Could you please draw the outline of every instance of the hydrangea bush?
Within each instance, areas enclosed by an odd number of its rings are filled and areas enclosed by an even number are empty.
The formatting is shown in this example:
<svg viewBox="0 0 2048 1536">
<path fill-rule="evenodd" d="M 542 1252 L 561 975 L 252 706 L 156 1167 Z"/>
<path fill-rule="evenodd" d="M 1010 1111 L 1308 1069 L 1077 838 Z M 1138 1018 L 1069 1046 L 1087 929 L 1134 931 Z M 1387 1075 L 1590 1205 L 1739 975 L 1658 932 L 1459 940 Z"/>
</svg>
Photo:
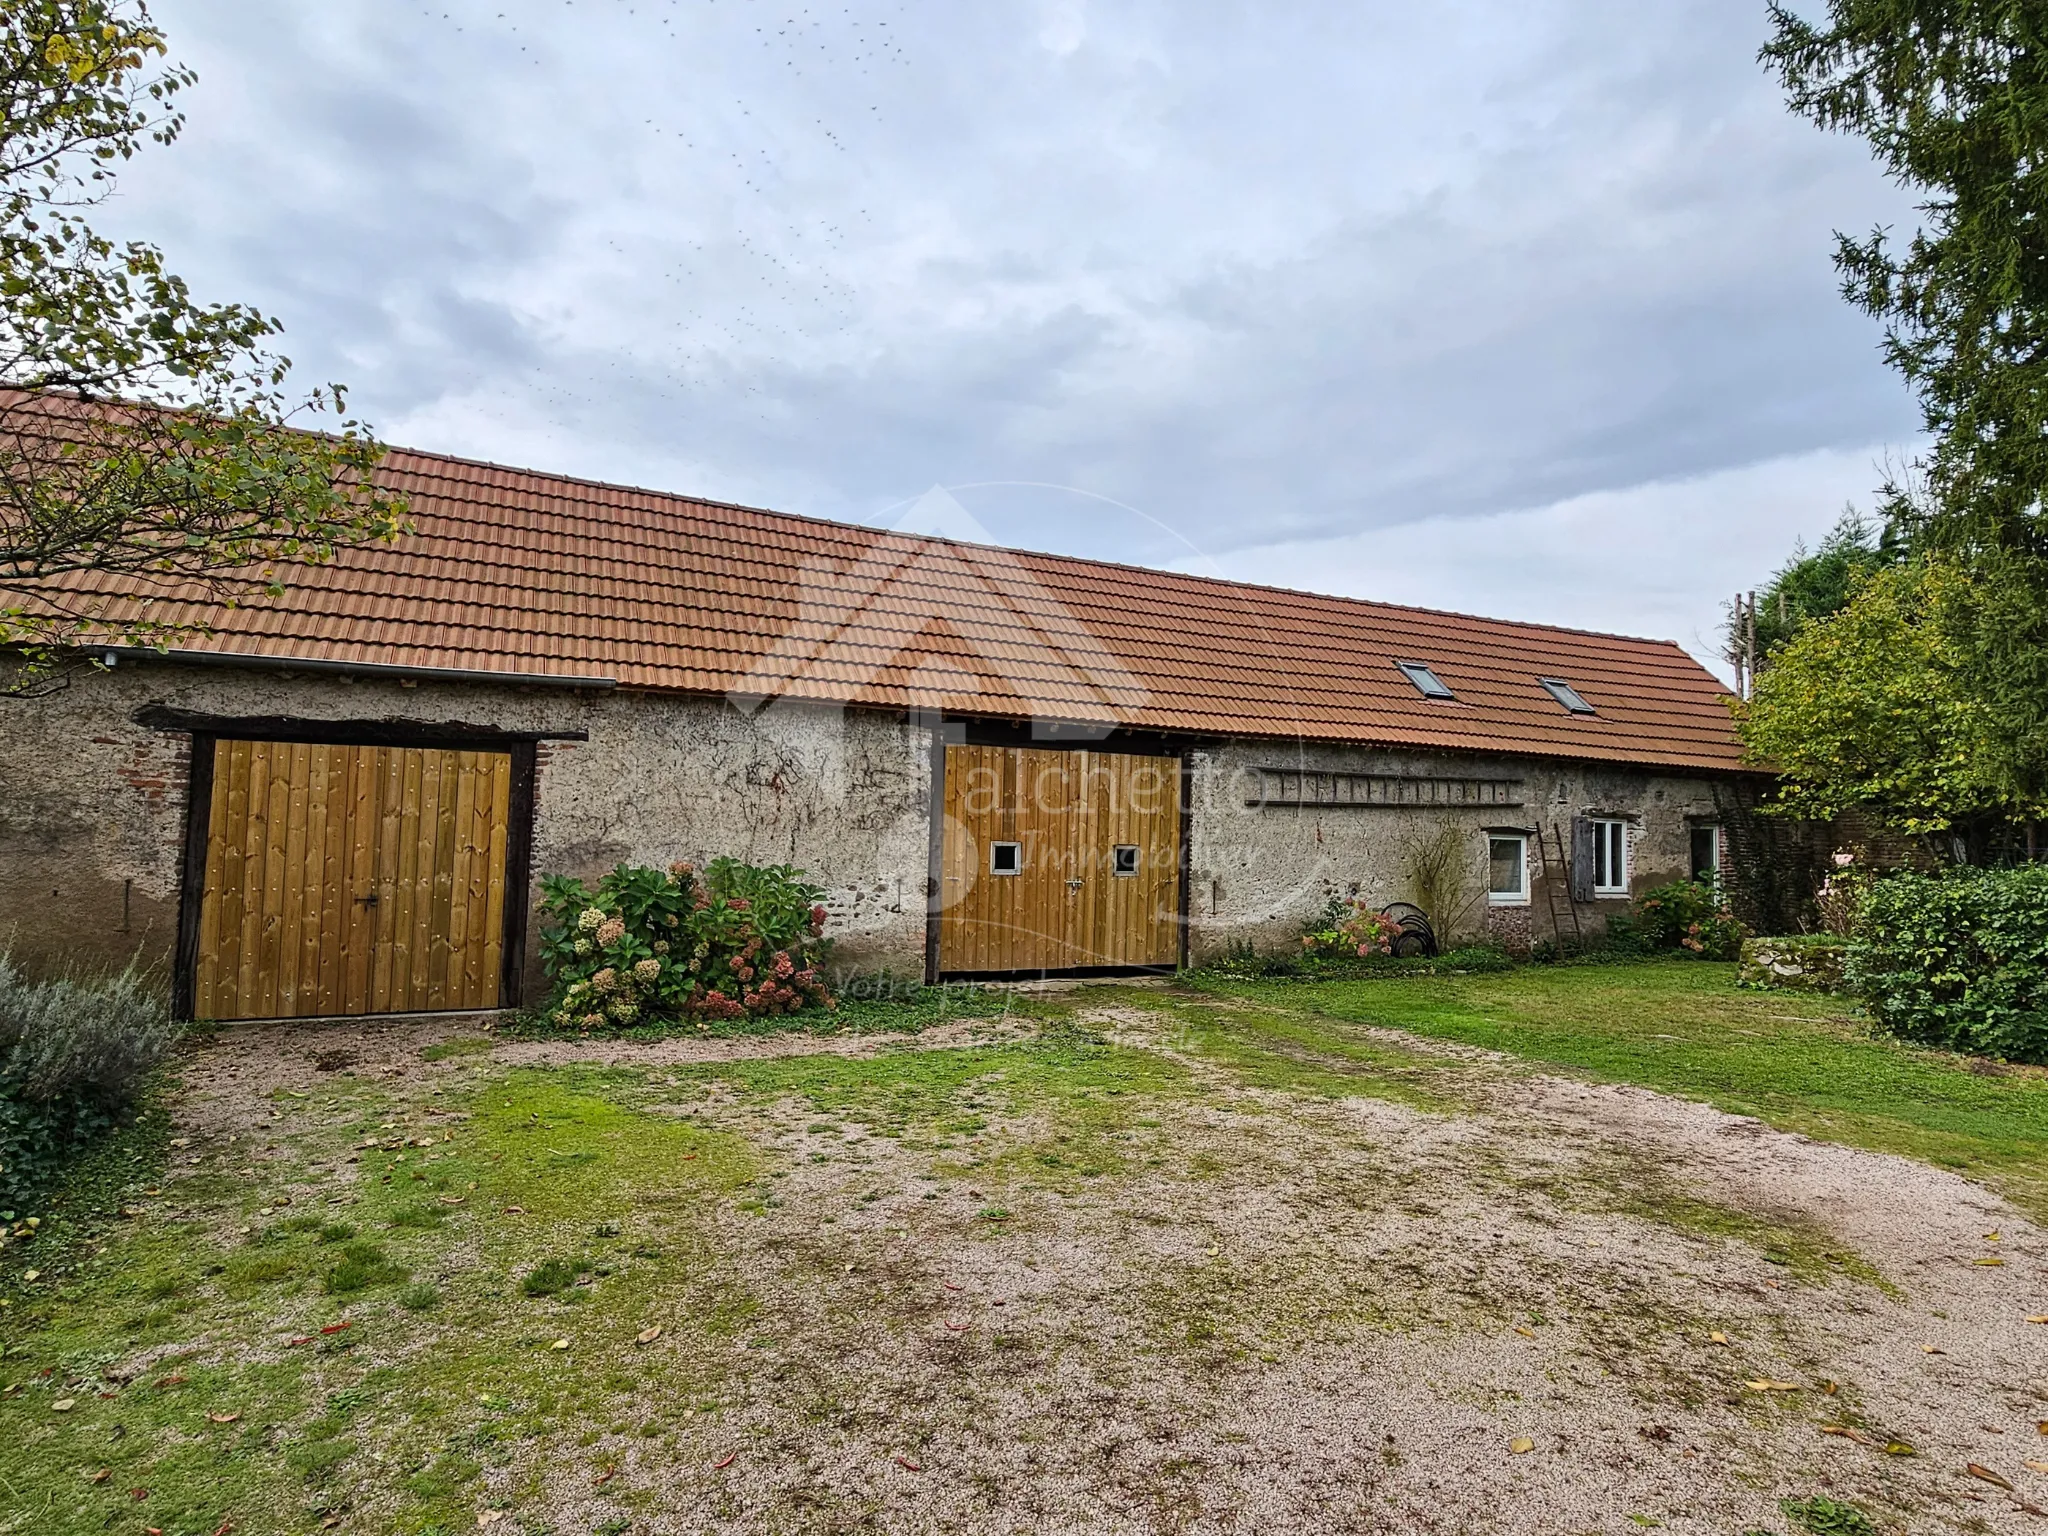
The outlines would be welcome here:
<svg viewBox="0 0 2048 1536">
<path fill-rule="evenodd" d="M 1304 953 L 1313 956 L 1358 956 L 1390 955 L 1402 929 L 1396 921 L 1358 898 L 1332 897 L 1315 926 L 1301 940 Z"/>
<path fill-rule="evenodd" d="M 1647 950 L 1681 949 L 1706 959 L 1727 960 L 1736 958 L 1748 930 L 1731 912 L 1718 885 L 1685 879 L 1655 888 L 1638 898 L 1625 925 L 1619 922 L 1610 925 L 1615 937 L 1629 936 Z"/>
<path fill-rule="evenodd" d="M 757 867 L 722 857 L 699 871 L 687 863 L 662 869 L 620 865 L 591 888 L 571 876 L 543 877 L 541 959 L 554 988 L 543 1011 L 557 1027 L 589 1032 L 685 1021 L 708 1027 L 710 1021 L 792 1014 L 811 1007 L 836 1007 L 819 969 L 828 950 L 822 894 L 790 866 Z"/>
</svg>

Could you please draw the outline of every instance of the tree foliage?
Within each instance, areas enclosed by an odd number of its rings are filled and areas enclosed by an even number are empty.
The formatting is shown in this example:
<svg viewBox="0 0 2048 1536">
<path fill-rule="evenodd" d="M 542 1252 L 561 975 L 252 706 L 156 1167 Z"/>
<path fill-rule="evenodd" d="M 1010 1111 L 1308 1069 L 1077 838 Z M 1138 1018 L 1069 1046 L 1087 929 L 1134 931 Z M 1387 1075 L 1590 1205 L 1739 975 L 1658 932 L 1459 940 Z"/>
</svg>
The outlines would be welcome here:
<svg viewBox="0 0 2048 1536">
<path fill-rule="evenodd" d="M 1774 37 L 1762 52 L 1784 81 L 1793 107 L 1825 128 L 1862 135 L 1891 178 L 1921 195 L 1921 226 L 1901 248 L 1883 228 L 1862 239 L 1837 235 L 1844 296 L 1886 324 L 1886 356 L 1916 390 L 1934 446 L 1925 464 L 1927 495 L 1914 497 L 1895 487 L 1890 512 L 1934 546 L 1955 554 L 1994 548 L 2048 555 L 2041 496 L 2048 487 L 2048 86 L 2048 11 L 2035 0 L 1830 0 L 1827 25 L 1814 26 L 1773 4 Z"/>
<path fill-rule="evenodd" d="M 1902 245 L 1881 227 L 1864 237 L 1836 236 L 1844 297 L 1884 323 L 1886 356 L 1917 393 L 1932 448 L 1883 489 L 1886 546 L 1927 565 L 1925 576 L 1864 587 L 1872 610 L 1837 626 L 1773 684 L 1760 677 L 1749 742 L 1796 773 L 1835 762 L 1842 776 L 1810 788 L 1815 800 L 1833 802 L 1852 781 L 1873 790 L 1870 807 L 1923 827 L 1942 818 L 1941 785 L 1954 789 L 1953 819 L 1966 820 L 1994 806 L 2034 815 L 2048 794 L 2048 268 L 2048 9 L 2035 0 L 1829 0 L 1824 21 L 1810 23 L 1776 3 L 1763 60 L 1781 76 L 1793 108 L 1825 128 L 1863 136 L 1890 177 L 1919 196 L 1919 225 Z M 1830 734 L 1796 751 L 1793 721 L 1834 729 L 1856 715 L 1850 695 L 1871 706 L 1870 721 L 1908 720 L 1904 735 L 1869 741 L 1851 755 L 1847 740 Z M 1915 706 L 1900 676 L 1828 677 L 1807 658 L 1827 653 L 1842 668 L 1895 654 L 1928 686 Z M 1801 676 L 1824 690 L 1825 706 L 1802 711 L 1789 690 Z M 1907 590 L 1940 599 L 1906 616 Z M 1904 757 L 1910 742 L 1934 754 L 1915 768 Z M 1960 773 L 1952 753 L 1966 739 L 1972 758 Z M 1872 771 L 1850 770 L 1851 756 L 1867 759 Z"/>
<path fill-rule="evenodd" d="M 1971 687 L 1969 658 L 1954 636 L 1981 601 L 1974 580 L 1960 565 L 1931 559 L 1877 570 L 1862 579 L 1847 606 L 1800 629 L 1758 675 L 1752 699 L 1737 707 L 1746 744 L 1753 757 L 1782 771 L 1781 809 L 1824 821 L 1852 808 L 1866 809 L 1905 832 L 1937 833 L 1974 818 L 2039 815 L 2044 805 L 2015 792 L 1992 746 L 1995 713 Z"/>
<path fill-rule="evenodd" d="M 169 145 L 184 124 L 175 99 L 196 77 L 167 59 L 166 45 L 141 0 L 0 0 L 0 638 L 46 663 L 56 648 L 84 643 L 159 642 L 193 620 L 159 618 L 152 603 L 170 599 L 229 602 L 278 585 L 281 561 L 324 561 L 339 545 L 398 535 L 404 506 L 370 482 L 382 450 L 347 412 L 341 388 L 332 385 L 295 399 L 285 392 L 290 361 L 267 350 L 279 325 L 245 305 L 199 303 L 152 244 L 108 240 L 87 219 L 113 188 L 115 170 L 149 144 Z"/>
<path fill-rule="evenodd" d="M 1859 580 L 1896 557 L 1894 552 L 1886 548 L 1879 529 L 1854 509 L 1848 509 L 1816 548 L 1809 552 L 1801 541 L 1790 558 L 1756 594 L 1757 658 L 1767 662 L 1805 623 L 1834 614 L 1846 606 Z"/>
</svg>

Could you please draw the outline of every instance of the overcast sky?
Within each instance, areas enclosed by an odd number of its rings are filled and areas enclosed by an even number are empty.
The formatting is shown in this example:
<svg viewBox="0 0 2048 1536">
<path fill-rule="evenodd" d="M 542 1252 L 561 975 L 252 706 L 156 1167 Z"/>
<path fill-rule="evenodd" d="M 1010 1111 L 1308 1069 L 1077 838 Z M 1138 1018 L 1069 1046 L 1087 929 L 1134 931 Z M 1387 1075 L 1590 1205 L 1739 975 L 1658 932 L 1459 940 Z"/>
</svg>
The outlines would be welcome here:
<svg viewBox="0 0 2048 1536">
<path fill-rule="evenodd" d="M 799 6 L 784 0 L 156 0 L 175 53 L 200 70 L 185 138 L 132 163 L 108 224 L 160 242 L 204 297 L 252 301 L 280 318 L 306 385 L 337 377 L 388 441 L 823 516 L 891 525 L 940 484 L 999 542 L 1439 607 L 1673 638 L 1710 657 L 1721 602 L 1823 531 L 1915 443 L 1912 401 L 1878 358 L 1876 328 L 1837 297 L 1830 232 L 1911 218 L 1861 146 L 1791 118 L 1754 56 L 1766 33 L 1761 0 L 1352 0 L 1331 6 L 1055 1 Z"/>
</svg>

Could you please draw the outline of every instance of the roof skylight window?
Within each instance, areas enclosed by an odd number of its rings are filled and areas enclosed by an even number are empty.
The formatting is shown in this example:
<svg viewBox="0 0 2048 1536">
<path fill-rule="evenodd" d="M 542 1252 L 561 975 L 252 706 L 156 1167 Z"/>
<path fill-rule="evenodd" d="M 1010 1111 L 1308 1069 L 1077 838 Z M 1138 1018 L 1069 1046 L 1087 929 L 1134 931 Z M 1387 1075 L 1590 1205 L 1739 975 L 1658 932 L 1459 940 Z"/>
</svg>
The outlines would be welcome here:
<svg viewBox="0 0 2048 1536">
<path fill-rule="evenodd" d="M 1396 662 L 1397 669 L 1427 698 L 1435 700 L 1449 700 L 1455 698 L 1453 691 L 1425 664 L 1412 662 Z"/>
<path fill-rule="evenodd" d="M 1595 708 L 1567 682 L 1554 678 L 1541 678 L 1540 684 L 1561 706 L 1571 713 L 1590 715 L 1596 713 Z"/>
</svg>

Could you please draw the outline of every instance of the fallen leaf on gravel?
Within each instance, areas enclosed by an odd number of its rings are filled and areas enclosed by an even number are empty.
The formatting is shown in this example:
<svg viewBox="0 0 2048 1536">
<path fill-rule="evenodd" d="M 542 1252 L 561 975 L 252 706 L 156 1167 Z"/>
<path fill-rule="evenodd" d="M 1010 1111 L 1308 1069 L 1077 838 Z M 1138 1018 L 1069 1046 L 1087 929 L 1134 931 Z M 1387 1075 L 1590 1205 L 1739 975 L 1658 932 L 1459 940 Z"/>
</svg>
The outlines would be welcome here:
<svg viewBox="0 0 2048 1536">
<path fill-rule="evenodd" d="M 2001 1257 L 1990 1256 L 1992 1257 L 1981 1257 L 1974 1260 L 1973 1264 L 1980 1267 L 2002 1267 L 2006 1261 Z"/>
<path fill-rule="evenodd" d="M 602 1487 L 617 1476 L 619 1469 L 615 1466 L 608 1467 L 593 1480 L 593 1487 Z"/>
<path fill-rule="evenodd" d="M 1509 1449 L 1511 1453 L 1519 1454 L 1533 1451 L 1535 1443 L 1531 1437 L 1517 1437 L 1510 1442 Z"/>
<path fill-rule="evenodd" d="M 721 1460 L 714 1463 L 714 1470 L 723 1470 L 731 1466 L 736 1458 L 738 1452 L 734 1451 Z"/>
<path fill-rule="evenodd" d="M 313 1336 L 299 1336 L 291 1338 L 287 1342 L 287 1347 L 295 1347 L 313 1342 Z"/>
<path fill-rule="evenodd" d="M 1798 1384 L 1767 1379 L 1747 1380 L 1744 1385 L 1753 1391 L 1766 1392 L 1799 1391 L 1804 1389 Z"/>
<path fill-rule="evenodd" d="M 232 1520 L 224 1520 L 214 1531 L 213 1536 L 227 1536 L 234 1528 Z"/>
<path fill-rule="evenodd" d="M 955 1331 L 967 1331 L 971 1328 L 971 1324 L 965 1323 L 956 1323 L 949 1321 L 944 1325 L 950 1330 Z"/>
<path fill-rule="evenodd" d="M 477 1516 L 477 1528 L 486 1528 L 503 1519 L 503 1511 L 487 1510 Z"/>
<path fill-rule="evenodd" d="M 1872 1443 L 1868 1437 L 1860 1431 L 1850 1426 L 1840 1425 L 1823 1425 L 1818 1427 L 1822 1434 L 1847 1438 L 1861 1444 L 1868 1445 Z"/>
<path fill-rule="evenodd" d="M 569 1349 L 569 1340 L 566 1338 L 559 1338 L 550 1345 L 550 1350 L 563 1351 Z"/>
<path fill-rule="evenodd" d="M 238 1412 L 224 1414 L 208 1413 L 207 1418 L 212 1422 L 218 1424 L 228 1424 L 238 1421 L 242 1415 Z"/>
<path fill-rule="evenodd" d="M 2026 1316 L 2025 1321 L 2030 1324 L 2048 1324 L 2048 1314 Z"/>
<path fill-rule="evenodd" d="M 1966 1465 L 1965 1471 L 1969 1475 L 2008 1491 L 2014 1491 L 2014 1486 L 2002 1476 L 1978 1463 L 1971 1462 Z"/>
<path fill-rule="evenodd" d="M 1883 1449 L 1886 1454 L 1897 1456 L 1913 1456 L 1917 1454 L 1916 1450 L 1908 1443 L 1901 1441 L 1894 1440 L 1886 1443 Z"/>
<path fill-rule="evenodd" d="M 1536 1336 L 1534 1330 L 1524 1325 L 1516 1325 L 1514 1332 L 1526 1338 L 1534 1339 Z"/>
<path fill-rule="evenodd" d="M 111 1468 L 104 1468 L 94 1474 L 91 1480 L 95 1485 L 102 1484 L 111 1477 Z"/>
<path fill-rule="evenodd" d="M 962 1287 L 956 1284 L 949 1282 L 942 1282 L 946 1290 L 957 1292 L 961 1291 Z"/>
<path fill-rule="evenodd" d="M 66 1398 L 57 1400 L 51 1404 L 52 1411 L 59 1412 L 70 1412 L 76 1405 L 75 1399 Z"/>
<path fill-rule="evenodd" d="M 636 1344 L 645 1345 L 654 1342 L 660 1335 L 662 1331 L 661 1325 L 655 1324 L 637 1334 L 635 1338 Z"/>
<path fill-rule="evenodd" d="M 1922 1344 L 1923 1353 L 1930 1355 L 1945 1355 L 1947 1351 L 1931 1344 Z"/>
<path fill-rule="evenodd" d="M 330 1335 L 353 1328 L 352 1320 L 344 1320 L 335 1324 L 322 1327 L 319 1331 L 322 1335 Z"/>
<path fill-rule="evenodd" d="M 923 1469 L 920 1464 L 898 1454 L 894 1459 L 897 1464 L 907 1470 L 920 1473 Z"/>
<path fill-rule="evenodd" d="M 1673 1431 L 1667 1426 L 1654 1424 L 1646 1427 L 1639 1428 L 1638 1433 L 1642 1438 L 1659 1443 L 1667 1443 L 1673 1438 Z"/>
<path fill-rule="evenodd" d="M 1718 1331 L 1710 1332 L 1709 1339 L 1713 1344 L 1728 1346 L 1730 1342 L 1725 1333 Z"/>
<path fill-rule="evenodd" d="M 2030 1470 L 2041 1473 L 2048 1473 L 2048 1461 L 2029 1460 L 2023 1463 Z"/>
<path fill-rule="evenodd" d="M 504 1208 L 504 1214 L 516 1215 L 525 1214 L 524 1208 L 517 1205 L 511 1205 Z"/>
<path fill-rule="evenodd" d="M 458 1206 L 466 1202 L 466 1196 L 456 1196 L 444 1195 L 439 1197 L 441 1203 L 450 1206 Z"/>
</svg>

